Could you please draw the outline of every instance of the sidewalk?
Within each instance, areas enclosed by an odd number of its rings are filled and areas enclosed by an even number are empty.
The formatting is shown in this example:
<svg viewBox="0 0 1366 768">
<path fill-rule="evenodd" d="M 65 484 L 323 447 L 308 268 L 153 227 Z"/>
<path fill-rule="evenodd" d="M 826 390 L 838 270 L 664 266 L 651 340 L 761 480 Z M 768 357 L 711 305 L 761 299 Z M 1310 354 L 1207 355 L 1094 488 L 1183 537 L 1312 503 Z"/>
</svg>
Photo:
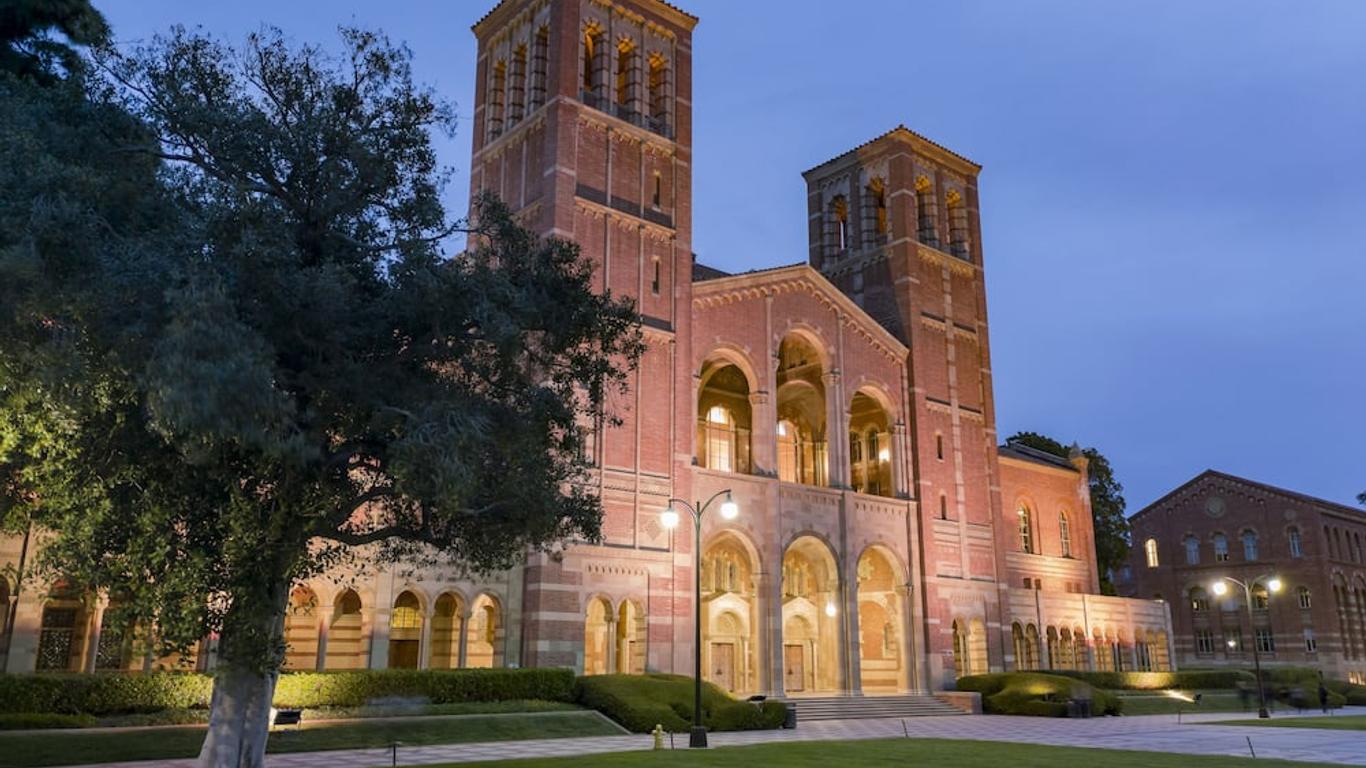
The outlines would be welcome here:
<svg viewBox="0 0 1366 768">
<path fill-rule="evenodd" d="M 1150 751 L 1198 755 L 1250 756 L 1249 739 L 1257 757 L 1366 766 L 1366 736 L 1360 731 L 1203 725 L 1220 721 L 1247 719 L 1248 713 L 1203 713 L 1183 715 L 1181 725 L 1172 714 L 1078 720 L 993 716 L 968 716 L 828 721 L 800 724 L 795 731 L 755 731 L 712 734 L 710 740 L 713 747 L 755 744 L 779 741 L 814 741 L 912 737 L 975 740 Z M 568 756 L 651 749 L 652 738 L 647 735 L 616 736 L 424 746 L 398 749 L 397 762 L 401 766 L 478 762 L 523 758 Z M 373 768 L 390 765 L 393 756 L 388 748 L 270 755 L 267 761 L 271 768 Z M 98 768 L 193 768 L 193 759 L 104 764 Z M 1350 707 L 1330 716 L 1306 713 L 1303 717 L 1366 715 L 1366 707 Z M 676 737 L 676 747 L 686 748 L 686 733 Z"/>
</svg>

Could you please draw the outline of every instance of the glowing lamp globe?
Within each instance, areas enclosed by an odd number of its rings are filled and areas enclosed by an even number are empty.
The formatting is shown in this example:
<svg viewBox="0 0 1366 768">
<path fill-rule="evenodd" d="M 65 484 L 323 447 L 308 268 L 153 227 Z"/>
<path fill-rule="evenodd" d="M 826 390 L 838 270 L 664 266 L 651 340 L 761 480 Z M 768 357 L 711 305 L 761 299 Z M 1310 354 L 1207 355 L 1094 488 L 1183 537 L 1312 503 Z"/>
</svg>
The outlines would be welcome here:
<svg viewBox="0 0 1366 768">
<path fill-rule="evenodd" d="M 1223 581 L 1217 581 L 1212 586 L 1212 590 L 1216 596 L 1224 596 L 1228 591 L 1228 585 Z"/>
<path fill-rule="evenodd" d="M 1270 592 L 1275 593 L 1279 592 L 1282 587 L 1281 579 L 1273 577 L 1267 583 L 1267 587 Z"/>
<path fill-rule="evenodd" d="M 660 520 L 662 525 L 667 529 L 672 529 L 676 528 L 679 522 L 679 513 L 671 506 L 661 513 Z"/>
<path fill-rule="evenodd" d="M 825 607 L 825 614 L 829 617 L 833 617 L 836 615 L 837 611 L 835 604 L 832 602 L 828 602 Z"/>
<path fill-rule="evenodd" d="M 730 493 L 728 493 L 725 500 L 720 507 L 720 513 L 723 518 L 729 520 L 735 519 L 739 514 L 738 506 L 734 501 Z"/>
</svg>

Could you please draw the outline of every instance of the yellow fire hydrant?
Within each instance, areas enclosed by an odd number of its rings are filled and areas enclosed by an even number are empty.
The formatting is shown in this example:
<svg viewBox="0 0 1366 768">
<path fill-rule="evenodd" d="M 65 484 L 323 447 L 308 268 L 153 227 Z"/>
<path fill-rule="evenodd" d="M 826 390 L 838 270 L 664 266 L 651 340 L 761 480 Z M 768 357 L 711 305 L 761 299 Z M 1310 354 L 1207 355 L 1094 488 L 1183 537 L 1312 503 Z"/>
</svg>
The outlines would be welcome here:
<svg viewBox="0 0 1366 768">
<path fill-rule="evenodd" d="M 664 731 L 661 724 L 657 724 L 652 732 L 653 738 L 653 750 L 664 750 Z"/>
</svg>

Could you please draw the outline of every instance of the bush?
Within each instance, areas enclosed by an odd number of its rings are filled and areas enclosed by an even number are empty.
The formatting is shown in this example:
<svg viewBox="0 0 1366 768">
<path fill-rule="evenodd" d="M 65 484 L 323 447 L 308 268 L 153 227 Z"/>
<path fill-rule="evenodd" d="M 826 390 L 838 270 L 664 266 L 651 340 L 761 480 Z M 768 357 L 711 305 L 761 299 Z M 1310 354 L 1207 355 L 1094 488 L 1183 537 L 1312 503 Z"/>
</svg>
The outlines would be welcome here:
<svg viewBox="0 0 1366 768">
<path fill-rule="evenodd" d="M 1111 690 L 1154 690 L 1169 689 L 1192 690 L 1231 689 L 1238 687 L 1239 683 L 1254 685 L 1256 680 L 1253 674 L 1244 670 L 1187 670 L 1171 672 L 1097 672 L 1062 670 L 1053 670 L 1046 673 L 1082 680 L 1096 687 Z"/>
<path fill-rule="evenodd" d="M 580 678 L 577 687 L 577 701 L 584 706 L 598 710 L 632 732 L 643 733 L 652 731 L 657 723 L 667 730 L 677 732 L 688 730 L 692 725 L 694 693 L 692 678 L 677 675 L 649 674 L 645 675 L 599 675 Z M 779 702 L 766 702 L 760 706 L 734 699 L 712 683 L 703 683 L 703 722 L 712 731 L 767 729 L 781 727 L 785 717 L 785 705 Z"/>
<path fill-rule="evenodd" d="M 958 679 L 957 686 L 959 690 L 981 693 L 984 712 L 995 714 L 1059 717 L 1068 715 L 1068 701 L 1088 699 L 1092 702 L 1092 714 L 1120 714 L 1123 704 L 1117 696 L 1070 676 L 1025 672 L 1012 672 L 969 676 Z"/>
<path fill-rule="evenodd" d="M 277 707 L 304 708 L 358 706 L 383 698 L 417 698 L 435 704 L 532 699 L 567 702 L 574 698 L 574 674 L 569 669 L 465 669 L 457 670 L 375 670 L 322 673 L 282 673 L 277 684 L 274 701 Z M 110 715 L 158 712 L 173 709 L 203 709 L 209 706 L 212 684 L 211 675 L 188 673 L 153 673 L 137 675 L 44 674 L 0 676 L 0 714 L 19 713 Z"/>
<path fill-rule="evenodd" d="M 81 728 L 92 727 L 98 724 L 98 720 L 92 715 L 82 715 L 39 713 L 23 713 L 19 714 L 0 714 L 0 731 L 7 730 Z"/>
</svg>

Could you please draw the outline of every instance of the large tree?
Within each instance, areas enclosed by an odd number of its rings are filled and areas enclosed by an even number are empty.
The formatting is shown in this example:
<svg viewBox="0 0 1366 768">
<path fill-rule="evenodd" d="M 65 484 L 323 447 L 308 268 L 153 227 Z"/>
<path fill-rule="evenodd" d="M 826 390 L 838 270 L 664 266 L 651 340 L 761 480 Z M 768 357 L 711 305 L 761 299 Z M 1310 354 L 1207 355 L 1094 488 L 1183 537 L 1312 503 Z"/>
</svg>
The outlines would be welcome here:
<svg viewBox="0 0 1366 768">
<path fill-rule="evenodd" d="M 262 766 L 270 701 L 283 653 L 283 620 L 292 583 L 355 558 L 440 558 L 478 571 L 506 567 L 527 551 L 600 536 L 601 507 L 586 487 L 585 433 L 641 352 L 637 315 L 630 301 L 593 291 L 591 267 L 569 241 L 533 237 L 491 196 L 477 199 L 472 222 L 461 226 L 446 214 L 431 133 L 451 128 L 453 111 L 411 80 L 408 52 L 377 34 L 344 29 L 339 59 L 313 47 L 290 47 L 277 31 L 254 35 L 237 50 L 201 34 L 177 30 L 139 50 L 100 52 L 81 107 L 100 116 L 69 120 L 81 143 L 71 147 L 50 134 L 42 94 L 0 105 L 19 144 L 0 158 L 0 307 L 0 448 L 9 505 L 47 532 L 43 566 L 74 583 L 120 595 L 119 616 L 164 651 L 185 650 L 210 633 L 220 638 L 210 723 L 200 765 Z M 442 255 L 453 232 L 469 230 L 469 248 L 455 256 Z"/>
<path fill-rule="evenodd" d="M 1111 578 L 1114 571 L 1121 567 L 1127 558 L 1131 541 L 1131 528 L 1125 513 L 1123 487 L 1117 479 L 1109 460 L 1095 447 L 1079 449 L 1088 462 L 1088 479 L 1095 537 L 1095 547 L 1102 594 L 1116 594 Z M 1020 432 L 1009 438 L 1008 442 L 1017 443 L 1064 458 L 1069 458 L 1073 450 L 1056 439 L 1034 432 Z"/>
</svg>

